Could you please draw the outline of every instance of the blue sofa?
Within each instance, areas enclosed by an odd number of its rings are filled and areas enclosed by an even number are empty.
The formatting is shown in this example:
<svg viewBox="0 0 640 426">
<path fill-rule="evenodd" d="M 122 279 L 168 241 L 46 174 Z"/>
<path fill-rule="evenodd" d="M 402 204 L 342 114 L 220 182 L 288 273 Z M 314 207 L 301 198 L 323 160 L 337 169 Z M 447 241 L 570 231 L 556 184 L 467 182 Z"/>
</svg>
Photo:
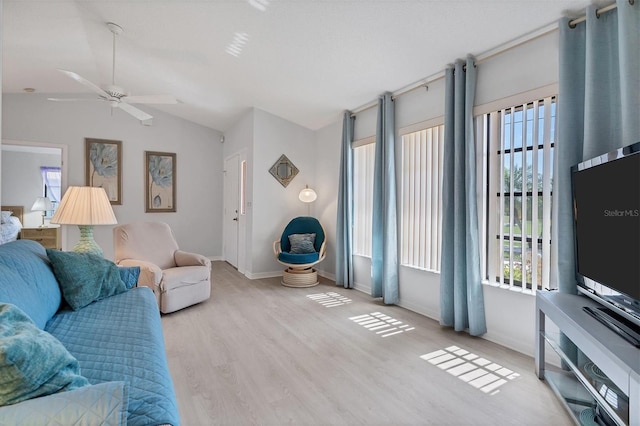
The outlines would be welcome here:
<svg viewBox="0 0 640 426">
<path fill-rule="evenodd" d="M 75 311 L 67 306 L 45 249 L 38 243 L 26 239 L 0 245 L 0 304 L 11 304 L 23 311 L 37 327 L 55 337 L 77 361 L 81 374 L 90 383 L 72 390 L 64 391 L 0 407 L 0 424 L 80 424 L 179 425 L 179 417 L 173 385 L 167 363 L 159 311 L 154 294 L 148 287 L 137 287 L 96 301 Z"/>
</svg>

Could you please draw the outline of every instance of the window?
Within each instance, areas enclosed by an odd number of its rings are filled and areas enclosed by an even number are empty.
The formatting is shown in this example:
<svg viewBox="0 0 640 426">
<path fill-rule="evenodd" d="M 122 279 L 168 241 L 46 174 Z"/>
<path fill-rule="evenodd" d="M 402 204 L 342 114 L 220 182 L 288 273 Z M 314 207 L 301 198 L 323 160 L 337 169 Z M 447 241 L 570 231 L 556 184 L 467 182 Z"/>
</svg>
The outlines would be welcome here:
<svg viewBox="0 0 640 426">
<path fill-rule="evenodd" d="M 373 193 L 374 162 L 375 156 L 375 143 L 369 143 L 367 139 L 366 141 L 358 141 L 354 143 L 353 155 L 354 181 L 354 222 L 353 245 L 353 253 L 356 255 L 371 257 L 372 243 L 371 237 L 372 227 Z M 373 141 L 374 137 L 369 140 Z"/>
<path fill-rule="evenodd" d="M 240 190 L 240 215 L 246 215 L 246 190 L 247 168 L 247 164 L 246 160 L 241 161 Z"/>
<path fill-rule="evenodd" d="M 45 212 L 45 217 L 49 218 L 52 217 L 61 199 L 61 167 L 40 167 L 43 183 L 43 196 L 48 197 L 52 203 L 53 209 L 50 211 Z"/>
<path fill-rule="evenodd" d="M 440 265 L 441 233 L 441 198 L 444 140 L 444 125 L 439 125 L 427 129 L 407 134 L 402 136 L 403 155 L 402 160 L 401 243 L 400 264 L 427 270 L 439 271 Z"/>
<path fill-rule="evenodd" d="M 550 288 L 549 276 L 551 239 L 551 197 L 554 143 L 556 132 L 556 97 L 547 98 L 482 115 L 477 118 L 478 137 L 482 140 L 488 154 L 484 176 L 487 192 L 485 203 L 486 229 L 485 237 L 486 253 L 486 276 L 488 280 L 521 291 Z"/>
</svg>

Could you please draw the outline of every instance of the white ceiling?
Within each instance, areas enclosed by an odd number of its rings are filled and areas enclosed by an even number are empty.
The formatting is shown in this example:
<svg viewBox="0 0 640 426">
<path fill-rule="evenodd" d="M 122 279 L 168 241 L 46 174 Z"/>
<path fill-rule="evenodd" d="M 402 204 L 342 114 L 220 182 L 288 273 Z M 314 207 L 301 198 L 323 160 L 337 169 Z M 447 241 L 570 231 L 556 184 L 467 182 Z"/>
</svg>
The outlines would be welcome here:
<svg viewBox="0 0 640 426">
<path fill-rule="evenodd" d="M 116 83 L 135 95 L 168 94 L 176 96 L 183 103 L 153 107 L 224 132 L 249 108 L 256 107 L 314 130 L 335 121 L 344 109 L 353 109 L 371 102 L 383 91 L 395 91 L 441 71 L 449 63 L 470 53 L 477 55 L 552 23 L 562 16 L 578 16 L 591 0 L 208 0 L 4 0 L 3 19 L 3 92 L 22 93 L 24 88 L 33 87 L 39 93 L 71 94 L 75 97 L 94 97 L 86 87 L 58 72 L 57 68 L 71 70 L 101 86 L 111 82 L 112 35 L 104 23 L 116 22 L 125 32 L 117 38 Z M 249 37 L 238 58 L 224 51 L 233 40 L 235 33 L 246 33 Z M 267 5 L 263 12 L 250 4 Z M 145 105 L 139 108 L 151 112 Z"/>
</svg>

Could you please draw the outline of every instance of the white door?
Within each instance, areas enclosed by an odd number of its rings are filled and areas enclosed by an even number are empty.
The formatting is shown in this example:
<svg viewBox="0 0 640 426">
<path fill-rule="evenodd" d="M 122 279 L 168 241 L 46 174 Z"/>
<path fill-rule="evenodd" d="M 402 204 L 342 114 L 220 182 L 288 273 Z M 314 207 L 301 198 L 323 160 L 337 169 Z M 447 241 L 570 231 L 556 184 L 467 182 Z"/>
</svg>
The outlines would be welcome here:
<svg viewBox="0 0 640 426">
<path fill-rule="evenodd" d="M 240 207 L 239 198 L 240 178 L 239 155 L 236 154 L 225 160 L 224 177 L 224 204 L 223 227 L 224 248 L 223 246 L 224 259 L 234 267 L 238 268 L 238 244 L 239 222 L 239 213 Z"/>
</svg>

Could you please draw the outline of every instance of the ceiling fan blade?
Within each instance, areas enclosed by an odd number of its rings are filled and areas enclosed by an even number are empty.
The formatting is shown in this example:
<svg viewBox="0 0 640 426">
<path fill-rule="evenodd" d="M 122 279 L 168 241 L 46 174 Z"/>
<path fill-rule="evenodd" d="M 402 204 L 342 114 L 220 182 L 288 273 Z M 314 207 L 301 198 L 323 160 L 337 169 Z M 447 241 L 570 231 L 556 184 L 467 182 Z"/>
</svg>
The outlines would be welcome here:
<svg viewBox="0 0 640 426">
<path fill-rule="evenodd" d="M 47 100 L 52 101 L 58 102 L 77 101 L 87 101 L 91 102 L 98 101 L 102 102 L 105 99 L 95 98 L 47 98 Z"/>
<path fill-rule="evenodd" d="M 154 117 L 149 114 L 131 105 L 121 102 L 116 105 L 123 110 L 136 118 L 146 125 L 151 125 L 150 120 Z M 149 122 L 147 123 L 144 122 Z"/>
<path fill-rule="evenodd" d="M 175 104 L 180 102 L 174 97 L 169 95 L 139 95 L 137 96 L 125 96 L 121 98 L 121 101 L 130 104 Z"/>
<path fill-rule="evenodd" d="M 113 99 L 108 93 L 98 86 L 90 81 L 82 77 L 76 73 L 68 70 L 58 69 L 59 71 L 89 88 L 100 95 L 108 99 Z"/>
</svg>

